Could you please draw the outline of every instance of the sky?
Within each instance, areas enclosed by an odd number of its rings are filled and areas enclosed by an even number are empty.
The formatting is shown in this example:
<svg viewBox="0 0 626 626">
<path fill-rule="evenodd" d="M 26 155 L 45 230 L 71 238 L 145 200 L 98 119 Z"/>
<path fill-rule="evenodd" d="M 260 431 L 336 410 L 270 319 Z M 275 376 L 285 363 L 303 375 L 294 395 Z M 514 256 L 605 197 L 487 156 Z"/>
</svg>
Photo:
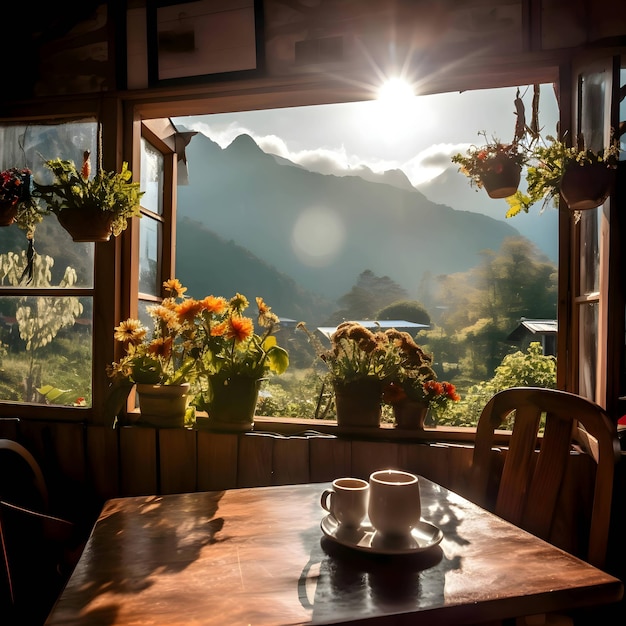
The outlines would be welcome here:
<svg viewBox="0 0 626 626">
<path fill-rule="evenodd" d="M 432 180 L 432 184 L 420 189 L 431 200 L 458 209 L 483 213 L 493 218 L 504 220 L 508 207 L 505 200 L 490 200 L 482 189 L 478 194 L 450 159 L 453 154 L 464 151 L 472 144 L 484 144 L 482 133 L 504 142 L 512 141 L 516 120 L 514 103 L 516 87 L 398 98 L 385 98 L 364 102 L 252 111 L 174 118 L 177 127 L 202 132 L 225 149 L 241 133 L 248 133 L 265 152 L 283 157 L 312 171 L 335 175 L 358 174 L 360 169 L 366 167 L 375 172 L 399 169 L 403 171 L 412 185 L 418 188 Z M 520 214 L 511 220 L 521 234 L 531 239 L 545 253 L 555 261 L 557 256 L 557 211 L 547 215 L 538 206 L 532 208 L 533 214 Z M 539 121 L 543 136 L 556 133 L 558 109 L 552 85 L 541 85 Z M 532 87 L 520 86 L 520 95 L 525 105 L 527 123 L 531 118 Z M 436 178 L 447 169 L 452 176 Z"/>
<path fill-rule="evenodd" d="M 516 119 L 513 103 L 517 88 L 496 89 L 430 95 L 399 99 L 382 99 L 359 103 L 349 103 L 177 118 L 175 123 L 204 133 L 224 148 L 239 134 L 246 133 L 252 136 L 264 151 L 281 156 L 315 171 L 330 174 L 353 172 L 363 165 L 377 172 L 393 169 L 402 169 L 414 186 L 434 177 L 450 164 L 450 155 L 466 149 L 471 143 L 481 143 L 480 130 L 505 142 L 512 139 Z M 558 110 L 551 86 L 542 86 L 540 105 L 540 122 L 546 134 L 555 133 Z M 521 94 L 526 106 L 526 118 L 530 121 L 532 92 L 530 87 Z"/>
</svg>

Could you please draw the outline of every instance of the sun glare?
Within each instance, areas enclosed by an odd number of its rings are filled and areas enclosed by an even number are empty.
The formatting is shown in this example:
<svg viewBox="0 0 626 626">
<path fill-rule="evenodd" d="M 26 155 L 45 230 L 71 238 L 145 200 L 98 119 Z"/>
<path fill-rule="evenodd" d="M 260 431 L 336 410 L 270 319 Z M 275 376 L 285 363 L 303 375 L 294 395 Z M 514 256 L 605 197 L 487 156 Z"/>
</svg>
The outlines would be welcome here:
<svg viewBox="0 0 626 626">
<path fill-rule="evenodd" d="M 380 88 L 378 94 L 378 99 L 383 103 L 393 106 L 400 106 L 404 103 L 411 102 L 415 95 L 412 86 L 402 78 L 397 77 L 387 80 Z"/>
</svg>

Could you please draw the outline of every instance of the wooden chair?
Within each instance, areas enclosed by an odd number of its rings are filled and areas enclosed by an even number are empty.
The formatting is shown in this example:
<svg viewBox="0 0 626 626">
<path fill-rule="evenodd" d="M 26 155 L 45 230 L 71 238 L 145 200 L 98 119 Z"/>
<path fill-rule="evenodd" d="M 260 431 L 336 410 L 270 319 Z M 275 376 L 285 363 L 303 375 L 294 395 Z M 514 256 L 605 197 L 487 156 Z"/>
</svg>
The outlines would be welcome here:
<svg viewBox="0 0 626 626">
<path fill-rule="evenodd" d="M 43 622 L 77 561 L 84 545 L 84 538 L 73 523 L 48 513 L 48 490 L 40 467 L 29 451 L 15 441 L 0 439 L 0 612 L 3 624 L 28 624 L 34 626 Z"/>
<path fill-rule="evenodd" d="M 531 387 L 506 389 L 496 394 L 484 408 L 478 422 L 469 486 L 470 495 L 475 501 L 511 522 L 573 553 L 601 569 L 605 566 L 610 522 L 615 466 L 621 455 L 616 428 L 600 406 L 578 395 L 558 390 Z M 590 475 L 595 469 L 595 478 L 590 481 L 590 515 L 588 532 L 583 532 L 583 539 L 566 542 L 562 526 L 565 508 L 576 508 L 569 518 L 579 532 L 584 512 L 580 507 L 584 504 L 583 489 L 569 483 L 568 497 L 568 469 L 577 455 L 580 462 L 590 459 Z M 513 428 L 506 454 L 498 454 L 494 442 L 494 433 L 515 410 Z M 546 416 L 543 436 L 538 436 L 542 416 Z"/>
</svg>

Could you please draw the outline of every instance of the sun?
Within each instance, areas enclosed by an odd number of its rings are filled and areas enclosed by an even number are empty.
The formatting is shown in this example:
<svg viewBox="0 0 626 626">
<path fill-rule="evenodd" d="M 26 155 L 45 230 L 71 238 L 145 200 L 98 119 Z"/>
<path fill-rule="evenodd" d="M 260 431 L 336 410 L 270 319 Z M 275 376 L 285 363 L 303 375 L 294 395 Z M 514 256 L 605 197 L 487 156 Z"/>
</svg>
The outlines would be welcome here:
<svg viewBox="0 0 626 626">
<path fill-rule="evenodd" d="M 396 141 L 404 135 L 408 128 L 415 129 L 423 119 L 423 106 L 420 98 L 415 95 L 413 87 L 409 82 L 399 77 L 393 77 L 385 81 L 377 90 L 377 98 L 370 102 L 367 112 L 368 130 L 389 141 Z"/>
<path fill-rule="evenodd" d="M 392 77 L 382 84 L 378 91 L 378 100 L 384 105 L 393 107 L 404 106 L 411 103 L 415 96 L 413 88 L 407 81 L 399 77 Z"/>
</svg>

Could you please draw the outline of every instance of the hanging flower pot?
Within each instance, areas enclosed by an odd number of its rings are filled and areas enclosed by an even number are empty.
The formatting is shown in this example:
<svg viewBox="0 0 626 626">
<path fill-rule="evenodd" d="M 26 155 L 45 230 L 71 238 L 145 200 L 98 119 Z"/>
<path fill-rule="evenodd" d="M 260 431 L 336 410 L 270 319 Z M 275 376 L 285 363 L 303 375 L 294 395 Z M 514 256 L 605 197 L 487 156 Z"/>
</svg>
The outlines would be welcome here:
<svg viewBox="0 0 626 626">
<path fill-rule="evenodd" d="M 490 198 L 495 199 L 500 199 L 512 196 L 517 190 L 520 182 L 521 174 L 521 168 L 520 164 L 504 155 L 499 155 L 492 159 L 493 163 L 490 169 L 481 174 L 481 180 L 482 184 Z"/>
<path fill-rule="evenodd" d="M 74 242 L 102 242 L 109 241 L 112 233 L 112 223 L 115 217 L 112 212 L 100 209 L 98 206 L 85 206 L 78 208 L 72 207 L 64 208 L 58 212 L 57 218 L 62 227 L 70 234 Z"/>
<path fill-rule="evenodd" d="M 89 154 L 86 150 L 80 172 L 76 167 L 73 161 L 57 159 L 45 161 L 46 167 L 51 170 L 55 178 L 54 182 L 49 185 L 35 183 L 34 195 L 43 200 L 51 211 L 56 215 L 59 222 L 72 236 L 73 240 L 78 242 L 99 241 L 108 241 L 110 237 L 119 235 L 127 226 L 128 218 L 141 217 L 140 208 L 140 199 L 143 194 L 140 190 L 140 184 L 131 182 L 132 174 L 124 162 L 120 172 L 105 172 L 100 167 L 92 179 Z"/>
<path fill-rule="evenodd" d="M 504 144 L 498 141 L 493 141 L 480 146 L 470 146 L 466 153 L 453 155 L 451 161 L 459 165 L 459 171 L 468 177 L 472 187 L 484 188 L 490 198 L 497 199 L 508 198 L 516 193 L 520 182 L 522 166 L 526 163 L 526 156 L 523 148 L 516 140 L 510 144 Z"/>
<path fill-rule="evenodd" d="M 561 193 L 569 208 L 573 211 L 594 209 L 605 202 L 611 190 L 615 174 L 615 170 L 609 167 L 604 163 L 586 163 L 581 165 L 577 163 L 571 163 L 567 167 L 563 175 L 560 188 Z"/>
<path fill-rule="evenodd" d="M 0 226 L 10 226 L 14 221 L 17 214 L 18 208 L 17 201 L 0 200 Z"/>
<path fill-rule="evenodd" d="M 380 427 L 382 396 L 382 382 L 376 377 L 367 377 L 362 379 L 346 382 L 339 380 L 333 381 L 337 419 L 338 427 Z"/>
</svg>

